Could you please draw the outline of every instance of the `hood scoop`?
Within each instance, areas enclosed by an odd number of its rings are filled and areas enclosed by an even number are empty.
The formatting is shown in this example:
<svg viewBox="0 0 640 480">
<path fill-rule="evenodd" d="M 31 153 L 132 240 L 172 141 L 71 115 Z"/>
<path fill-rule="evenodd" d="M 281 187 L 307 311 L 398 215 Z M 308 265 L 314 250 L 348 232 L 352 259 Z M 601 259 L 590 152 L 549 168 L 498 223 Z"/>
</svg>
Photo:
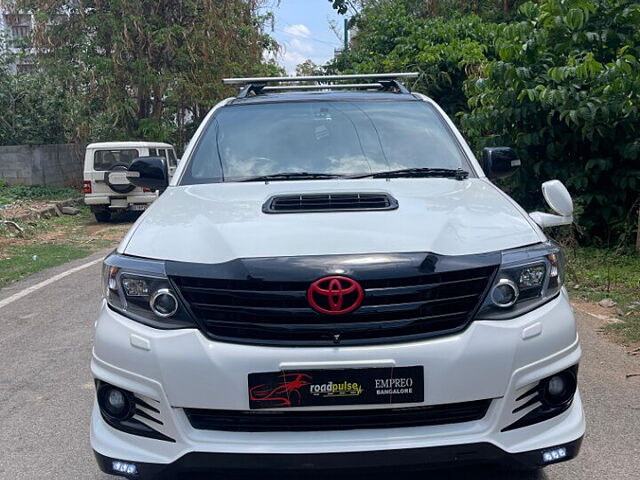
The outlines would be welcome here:
<svg viewBox="0 0 640 480">
<path fill-rule="evenodd" d="M 291 213 L 324 212 L 353 211 L 376 211 L 393 210 L 398 208 L 398 203 L 396 199 L 387 193 L 324 193 L 320 194 L 289 194 L 272 196 L 264 203 L 262 208 L 263 212 L 268 214 Z"/>
</svg>

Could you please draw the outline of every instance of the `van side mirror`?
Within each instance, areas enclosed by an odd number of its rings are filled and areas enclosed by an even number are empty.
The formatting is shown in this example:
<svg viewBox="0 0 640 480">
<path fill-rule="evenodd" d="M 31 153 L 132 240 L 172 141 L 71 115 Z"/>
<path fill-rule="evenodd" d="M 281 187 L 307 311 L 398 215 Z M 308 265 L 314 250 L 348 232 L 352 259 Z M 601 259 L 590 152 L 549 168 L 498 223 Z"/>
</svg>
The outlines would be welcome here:
<svg viewBox="0 0 640 480">
<path fill-rule="evenodd" d="M 128 169 L 127 176 L 128 180 L 134 185 L 152 190 L 163 190 L 167 188 L 169 176 L 166 158 L 162 157 L 139 157 L 132 162 Z"/>
<path fill-rule="evenodd" d="M 561 181 L 557 180 L 550 180 L 542 184 L 542 191 L 546 202 L 552 210 L 559 215 L 555 215 L 542 212 L 533 212 L 528 215 L 542 228 L 563 225 L 570 225 L 573 221 L 573 202 L 571 196 Z"/>
<path fill-rule="evenodd" d="M 491 179 L 504 178 L 513 174 L 521 166 L 521 161 L 514 149 L 507 147 L 485 147 L 482 153 L 482 168 L 486 176 Z"/>
</svg>

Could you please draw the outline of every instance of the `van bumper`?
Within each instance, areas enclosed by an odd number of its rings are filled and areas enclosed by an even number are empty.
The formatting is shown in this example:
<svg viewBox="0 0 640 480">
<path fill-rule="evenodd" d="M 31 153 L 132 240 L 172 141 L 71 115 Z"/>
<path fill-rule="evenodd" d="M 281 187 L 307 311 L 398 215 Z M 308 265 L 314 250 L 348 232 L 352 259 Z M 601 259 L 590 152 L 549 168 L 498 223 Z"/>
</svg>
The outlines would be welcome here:
<svg viewBox="0 0 640 480">
<path fill-rule="evenodd" d="M 130 205 L 143 204 L 149 204 L 158 198 L 155 193 L 146 193 L 142 194 L 123 196 L 92 195 L 90 194 L 85 195 L 84 199 L 84 203 L 89 206 L 104 206 L 105 208 L 116 209 L 127 209 Z"/>
</svg>

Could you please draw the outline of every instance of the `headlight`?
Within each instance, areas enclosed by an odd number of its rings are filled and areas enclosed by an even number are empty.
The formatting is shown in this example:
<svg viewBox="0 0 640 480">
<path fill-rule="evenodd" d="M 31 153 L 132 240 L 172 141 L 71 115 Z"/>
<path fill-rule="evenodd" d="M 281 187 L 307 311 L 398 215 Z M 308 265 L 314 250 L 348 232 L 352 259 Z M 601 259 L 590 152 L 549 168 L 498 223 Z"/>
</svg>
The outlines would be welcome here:
<svg viewBox="0 0 640 480">
<path fill-rule="evenodd" d="M 564 259 L 561 249 L 554 242 L 547 242 L 529 247 L 503 252 L 501 267 L 477 315 L 477 319 L 510 319 L 534 309 L 558 295 L 562 285 L 564 272 Z"/>
<path fill-rule="evenodd" d="M 114 253 L 107 257 L 103 264 L 103 294 L 110 307 L 122 314 L 130 318 L 157 328 L 174 328 L 193 327 L 194 323 L 181 301 L 179 295 L 165 273 L 164 262 L 123 256 Z"/>
</svg>

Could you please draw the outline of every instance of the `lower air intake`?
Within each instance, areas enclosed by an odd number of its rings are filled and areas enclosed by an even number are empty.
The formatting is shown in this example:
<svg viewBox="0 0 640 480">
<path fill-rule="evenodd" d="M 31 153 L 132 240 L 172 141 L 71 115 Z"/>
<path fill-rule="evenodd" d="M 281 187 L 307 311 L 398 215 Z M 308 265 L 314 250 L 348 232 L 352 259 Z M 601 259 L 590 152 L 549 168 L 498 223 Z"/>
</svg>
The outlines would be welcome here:
<svg viewBox="0 0 640 480">
<path fill-rule="evenodd" d="M 441 425 L 481 420 L 486 414 L 492 400 L 480 400 L 469 402 L 428 406 L 400 408 L 357 410 L 319 411 L 261 411 L 185 409 L 186 415 L 193 428 L 204 430 L 241 431 L 250 432 L 305 431 L 319 431 L 365 429 L 398 428 L 418 426 Z"/>
</svg>

